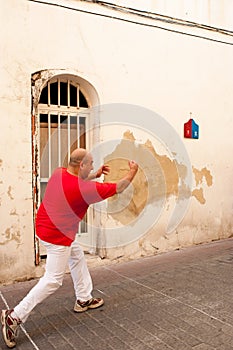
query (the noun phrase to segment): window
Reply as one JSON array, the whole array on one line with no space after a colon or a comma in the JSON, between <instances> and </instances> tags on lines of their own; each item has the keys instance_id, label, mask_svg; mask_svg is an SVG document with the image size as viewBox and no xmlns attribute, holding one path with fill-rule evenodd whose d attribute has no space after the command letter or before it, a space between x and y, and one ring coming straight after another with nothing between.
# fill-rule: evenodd
<instances>
[{"instance_id":1,"label":"window","mask_svg":"<svg viewBox=\"0 0 233 350\"><path fill-rule=\"evenodd\" d=\"M39 133L39 153L40 157L39 176L39 185L40 201L43 197L48 180L51 175L56 168L62 166L67 167L71 152L78 147L86 148L86 135L88 116L88 103L80 89L78 84L68 79L57 78L48 82L41 92L38 108L39 122L40 126ZM87 231L87 217L82 222L79 229L79 233L83 233Z\"/></svg>"}]
</instances>

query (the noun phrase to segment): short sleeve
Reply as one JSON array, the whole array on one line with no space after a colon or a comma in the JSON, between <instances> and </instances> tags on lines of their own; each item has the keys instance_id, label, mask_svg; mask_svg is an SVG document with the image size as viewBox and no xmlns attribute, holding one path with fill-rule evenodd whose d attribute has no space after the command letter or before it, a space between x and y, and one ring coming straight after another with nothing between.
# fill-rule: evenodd
<instances>
[{"instance_id":1,"label":"short sleeve","mask_svg":"<svg viewBox=\"0 0 233 350\"><path fill-rule=\"evenodd\" d=\"M102 199L105 199L110 197L116 194L116 183L100 183L96 182L97 190Z\"/></svg>"},{"instance_id":2,"label":"short sleeve","mask_svg":"<svg viewBox=\"0 0 233 350\"><path fill-rule=\"evenodd\" d=\"M80 187L80 192L84 200L88 205L94 203L96 203L106 199L116 194L117 187L117 183L102 183L91 181L83 181Z\"/></svg>"}]
</instances>

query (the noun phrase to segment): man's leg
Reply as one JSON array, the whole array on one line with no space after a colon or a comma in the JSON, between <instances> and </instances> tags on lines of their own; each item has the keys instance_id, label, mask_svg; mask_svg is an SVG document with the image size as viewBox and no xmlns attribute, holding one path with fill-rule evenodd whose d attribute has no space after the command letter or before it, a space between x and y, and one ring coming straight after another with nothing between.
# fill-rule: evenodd
<instances>
[{"instance_id":1,"label":"man's leg","mask_svg":"<svg viewBox=\"0 0 233 350\"><path fill-rule=\"evenodd\" d=\"M78 243L79 242L74 241L71 246L71 252L69 261L69 265L72 278L74 286L76 298L75 306L74 307L74 311L79 312L85 311L90 308L96 308L100 306L104 303L103 299L98 298L94 299L92 297L92 292L93 286L92 281L87 265L85 257L83 251Z\"/></svg>"},{"instance_id":2,"label":"man's leg","mask_svg":"<svg viewBox=\"0 0 233 350\"><path fill-rule=\"evenodd\" d=\"M18 327L21 322L25 322L30 313L35 306L40 303L51 294L55 292L62 284L63 279L65 271L68 261L70 253L70 247L60 246L55 245L43 242L47 250L47 259L46 263L45 274L20 303L12 310L2 310L1 318L3 338L10 349L16 345L15 339L17 332Z\"/></svg>"},{"instance_id":3,"label":"man's leg","mask_svg":"<svg viewBox=\"0 0 233 350\"><path fill-rule=\"evenodd\" d=\"M91 295L93 287L92 281L87 265L85 257L83 251L78 243L79 242L74 241L71 246L71 251L69 261L69 266L74 286L76 298L77 299L81 301L86 301L92 298L92 295Z\"/></svg>"},{"instance_id":4,"label":"man's leg","mask_svg":"<svg viewBox=\"0 0 233 350\"><path fill-rule=\"evenodd\" d=\"M57 290L62 284L70 253L70 247L64 246L55 245L45 242L41 242L45 245L47 252L47 257L45 269L45 274L39 281L31 290L23 300L14 308L14 312L21 321L25 322L30 313L36 305L42 302L46 298Z\"/></svg>"}]
</instances>

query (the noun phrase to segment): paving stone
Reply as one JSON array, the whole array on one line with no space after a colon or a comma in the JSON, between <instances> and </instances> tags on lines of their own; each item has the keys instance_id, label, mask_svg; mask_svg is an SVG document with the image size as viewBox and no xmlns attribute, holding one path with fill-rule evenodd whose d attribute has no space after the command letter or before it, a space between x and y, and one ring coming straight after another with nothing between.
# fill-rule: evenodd
<instances>
[{"instance_id":1,"label":"paving stone","mask_svg":"<svg viewBox=\"0 0 233 350\"><path fill-rule=\"evenodd\" d=\"M211 345L203 344L204 343L200 344L199 345L194 347L193 350L214 350L216 349L210 346Z\"/></svg>"},{"instance_id":2,"label":"paving stone","mask_svg":"<svg viewBox=\"0 0 233 350\"><path fill-rule=\"evenodd\" d=\"M23 350L80 350L198 350L233 350L233 290L232 286L233 274L232 264L233 256L233 238L218 242L214 242L156 256L143 258L129 262L99 267L91 269L94 285L94 296L104 296L105 300L104 306L96 310L90 310L80 314L73 312L74 296L70 274L66 275L63 285L57 292L33 310L24 326L27 333L20 331L16 349ZM12 308L36 284L35 280L0 287L1 293ZM0 350L6 350L2 337L0 338ZM0 308L5 308L4 299L0 297Z\"/></svg>"}]
</instances>

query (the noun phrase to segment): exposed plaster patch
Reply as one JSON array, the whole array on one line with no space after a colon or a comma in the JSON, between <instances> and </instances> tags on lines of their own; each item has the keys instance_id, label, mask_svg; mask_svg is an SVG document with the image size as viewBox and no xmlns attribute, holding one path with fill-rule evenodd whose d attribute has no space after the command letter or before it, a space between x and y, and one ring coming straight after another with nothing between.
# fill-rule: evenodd
<instances>
[{"instance_id":1,"label":"exposed plaster patch","mask_svg":"<svg viewBox=\"0 0 233 350\"><path fill-rule=\"evenodd\" d=\"M207 185L210 186L213 184L213 178L210 172L206 167L200 170L197 169L193 167L193 172L195 176L196 186L197 184L197 186L203 182L203 178L205 178Z\"/></svg>"},{"instance_id":2,"label":"exposed plaster patch","mask_svg":"<svg viewBox=\"0 0 233 350\"><path fill-rule=\"evenodd\" d=\"M139 169L137 176L133 181L131 186L122 193L113 197L109 199L108 206L112 217L116 220L120 221L124 225L128 224L137 217L144 208L146 204L148 196L148 187L146 179L141 169ZM108 161L111 170L111 174L104 179L107 181L116 182L125 175L128 171L128 161L119 158ZM141 195L140 189L143 188L143 195Z\"/></svg>"},{"instance_id":3,"label":"exposed plaster patch","mask_svg":"<svg viewBox=\"0 0 233 350\"><path fill-rule=\"evenodd\" d=\"M132 132L129 131L131 130L126 130L128 131L124 132L123 138L134 142L136 140Z\"/></svg>"},{"instance_id":4,"label":"exposed plaster patch","mask_svg":"<svg viewBox=\"0 0 233 350\"><path fill-rule=\"evenodd\" d=\"M192 196L194 196L201 204L205 204L206 202L205 197L204 199L203 189L201 188L197 189L194 189L192 192Z\"/></svg>"},{"instance_id":5,"label":"exposed plaster patch","mask_svg":"<svg viewBox=\"0 0 233 350\"><path fill-rule=\"evenodd\" d=\"M8 189L7 194L12 201L14 198L14 196L13 198L11 191L12 193L12 187L10 186L8 186Z\"/></svg>"},{"instance_id":6,"label":"exposed plaster patch","mask_svg":"<svg viewBox=\"0 0 233 350\"><path fill-rule=\"evenodd\" d=\"M157 153L154 148L151 141L149 140L148 139L144 145L144 147L148 149L158 161L160 165L163 172L166 185L166 195L167 197L173 194L178 196L178 187L179 177L177 169L176 162L172 161L166 155L162 155L162 156L158 154ZM158 175L155 171L155 176Z\"/></svg>"},{"instance_id":7,"label":"exposed plaster patch","mask_svg":"<svg viewBox=\"0 0 233 350\"><path fill-rule=\"evenodd\" d=\"M193 167L193 172L195 177L196 185L197 186L198 186L202 185L204 180L205 180L206 183L208 187L212 186L213 182L213 177L208 169L205 167L200 170ZM202 204L205 204L206 202L204 195L203 188L201 187L199 188L197 188L192 191L192 195Z\"/></svg>"},{"instance_id":8,"label":"exposed plaster patch","mask_svg":"<svg viewBox=\"0 0 233 350\"><path fill-rule=\"evenodd\" d=\"M128 172L128 160L135 159L142 165L132 183L133 189L130 194L128 189L120 195L121 199L121 206L122 210L116 210L119 200L114 202L115 212L109 211L114 219L125 225L129 223L139 215L147 204L155 204L171 196L179 196L183 199L191 195L191 191L184 182L187 170L183 164L178 164L175 160L171 159L166 155L159 155L154 148L151 141L147 140L145 144L136 144L134 134L128 130L124 134L120 143L113 152L106 157L104 161L110 166L111 170L110 174L105 177L105 181L116 182ZM108 201L111 207L113 199Z\"/></svg>"},{"instance_id":9,"label":"exposed plaster patch","mask_svg":"<svg viewBox=\"0 0 233 350\"><path fill-rule=\"evenodd\" d=\"M5 240L3 241L5 242L0 242L0 245L4 245L8 243L10 241L16 241L19 245L21 242L21 237L19 229L18 231L14 226L10 226L12 227L6 229L3 235L4 235Z\"/></svg>"},{"instance_id":10,"label":"exposed plaster patch","mask_svg":"<svg viewBox=\"0 0 233 350\"><path fill-rule=\"evenodd\" d=\"M31 80L32 84L32 91L33 103L32 114L35 115L37 111L38 105L39 100L41 92L48 81L53 77L60 74L64 74L65 69L60 69L62 70L44 70L37 72L35 72L32 76Z\"/></svg>"},{"instance_id":11,"label":"exposed plaster patch","mask_svg":"<svg viewBox=\"0 0 233 350\"><path fill-rule=\"evenodd\" d=\"M12 209L10 213L10 215L18 215L16 211L16 209Z\"/></svg>"},{"instance_id":12,"label":"exposed plaster patch","mask_svg":"<svg viewBox=\"0 0 233 350\"><path fill-rule=\"evenodd\" d=\"M117 202L114 197L108 200L108 207L110 215L116 220L124 225L128 224L139 215L147 204L152 204L157 205L163 200L173 196L176 198L184 199L193 196L202 204L206 203L203 188L197 188L193 189L189 188L185 182L187 172L187 168L184 164L180 163L166 155L161 155L157 153L151 141L147 140L144 144L136 144L134 134L128 130L123 133L123 138L119 144L112 153L105 157L104 161L110 166L111 170L109 175L105 177L105 181L116 182L120 180L128 171L128 160L135 159L142 165L132 183L131 190L127 190L118 196ZM195 178L196 186L202 185L204 178L208 186L212 186L213 178L210 172L206 167L200 170L193 167L193 171Z\"/></svg>"}]
</instances>

